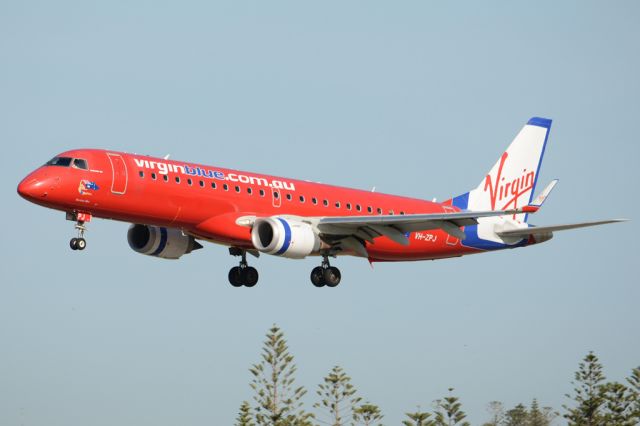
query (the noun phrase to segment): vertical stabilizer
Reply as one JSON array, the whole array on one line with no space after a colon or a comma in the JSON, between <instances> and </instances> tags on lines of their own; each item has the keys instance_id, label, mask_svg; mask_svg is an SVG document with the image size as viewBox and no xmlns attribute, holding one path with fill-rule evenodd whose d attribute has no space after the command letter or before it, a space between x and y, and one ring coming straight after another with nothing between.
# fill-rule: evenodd
<instances>
[{"instance_id":1,"label":"vertical stabilizer","mask_svg":"<svg viewBox=\"0 0 640 426\"><path fill-rule=\"evenodd\" d=\"M532 201L552 121L545 118L533 117L524 126L487 174L480 182L476 188L451 200L452 205L462 209L479 211L512 209L527 206ZM504 247L505 241L496 233L496 229L502 229L506 226L513 227L526 227L527 214L523 213L507 217L498 217L478 219L478 225L469 226L464 229L468 237L461 243L466 246L482 249L491 249Z\"/></svg>"},{"instance_id":2,"label":"vertical stabilizer","mask_svg":"<svg viewBox=\"0 0 640 426\"><path fill-rule=\"evenodd\" d=\"M469 192L467 208L471 210L502 210L522 207L528 205L532 200L551 124L551 119L535 117L529 120L477 187ZM526 222L526 214L522 213L514 217L515 221Z\"/></svg>"}]
</instances>

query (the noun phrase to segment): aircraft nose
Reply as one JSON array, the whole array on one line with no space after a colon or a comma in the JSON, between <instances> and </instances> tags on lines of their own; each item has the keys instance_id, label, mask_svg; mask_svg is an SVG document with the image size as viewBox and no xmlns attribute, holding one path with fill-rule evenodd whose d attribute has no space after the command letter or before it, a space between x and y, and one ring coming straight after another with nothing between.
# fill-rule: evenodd
<instances>
[{"instance_id":1,"label":"aircraft nose","mask_svg":"<svg viewBox=\"0 0 640 426\"><path fill-rule=\"evenodd\" d=\"M28 200L39 199L46 198L49 194L49 192L57 187L58 181L57 179L51 182L46 177L36 176L35 174L31 174L22 180L19 184L17 190L19 195Z\"/></svg>"},{"instance_id":2,"label":"aircraft nose","mask_svg":"<svg viewBox=\"0 0 640 426\"><path fill-rule=\"evenodd\" d=\"M17 191L19 195L26 199L37 198L39 192L42 193L42 191L38 191L42 185L40 181L32 177L28 176L28 177L24 179L20 182L18 186Z\"/></svg>"}]
</instances>

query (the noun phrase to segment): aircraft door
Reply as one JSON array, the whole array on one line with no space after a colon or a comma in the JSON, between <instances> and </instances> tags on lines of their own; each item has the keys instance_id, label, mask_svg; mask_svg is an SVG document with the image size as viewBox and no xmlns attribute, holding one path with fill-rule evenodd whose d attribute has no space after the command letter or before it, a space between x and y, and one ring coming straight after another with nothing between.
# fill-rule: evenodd
<instances>
[{"instance_id":1,"label":"aircraft door","mask_svg":"<svg viewBox=\"0 0 640 426\"><path fill-rule=\"evenodd\" d=\"M108 153L107 155L111 164L112 170L112 181L111 192L115 194L123 195L126 191L128 180L128 176L126 164L124 160L120 154Z\"/></svg>"}]
</instances>

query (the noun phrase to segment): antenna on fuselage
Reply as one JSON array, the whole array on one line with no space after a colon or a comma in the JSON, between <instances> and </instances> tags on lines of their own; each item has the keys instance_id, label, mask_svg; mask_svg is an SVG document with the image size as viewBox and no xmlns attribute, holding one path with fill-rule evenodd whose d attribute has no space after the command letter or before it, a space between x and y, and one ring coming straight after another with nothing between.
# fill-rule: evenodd
<instances>
[{"instance_id":1,"label":"antenna on fuselage","mask_svg":"<svg viewBox=\"0 0 640 426\"><path fill-rule=\"evenodd\" d=\"M170 154L168 154L163 157L164 160L168 160L170 156Z\"/></svg>"},{"instance_id":2,"label":"antenna on fuselage","mask_svg":"<svg viewBox=\"0 0 640 426\"><path fill-rule=\"evenodd\" d=\"M376 190L376 186L373 186L372 190L371 188L371 192L375 192Z\"/></svg>"}]
</instances>

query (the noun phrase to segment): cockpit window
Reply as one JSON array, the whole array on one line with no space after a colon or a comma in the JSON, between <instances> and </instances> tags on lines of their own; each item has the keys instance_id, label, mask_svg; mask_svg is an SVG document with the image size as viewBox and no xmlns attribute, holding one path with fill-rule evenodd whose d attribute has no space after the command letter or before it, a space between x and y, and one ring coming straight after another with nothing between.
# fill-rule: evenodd
<instances>
[{"instance_id":1,"label":"cockpit window","mask_svg":"<svg viewBox=\"0 0 640 426\"><path fill-rule=\"evenodd\" d=\"M80 169L88 170L87 161L83 159L77 159L77 158L73 160L73 167Z\"/></svg>"},{"instance_id":2,"label":"cockpit window","mask_svg":"<svg viewBox=\"0 0 640 426\"><path fill-rule=\"evenodd\" d=\"M60 166L65 167L69 167L72 161L72 158L68 157L54 157L54 158L47 162L46 165Z\"/></svg>"}]
</instances>

